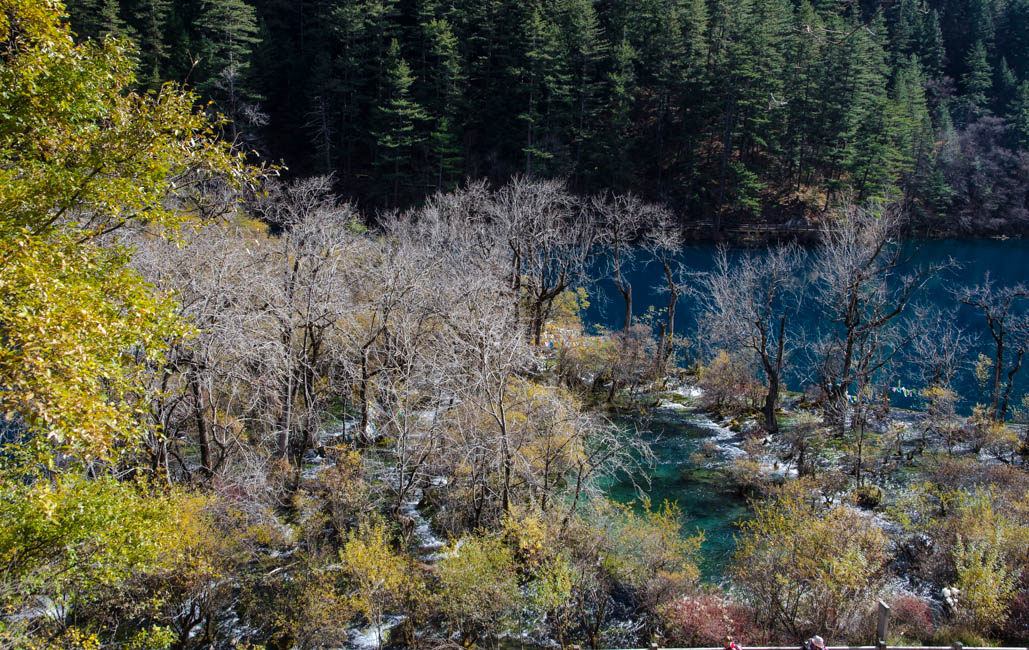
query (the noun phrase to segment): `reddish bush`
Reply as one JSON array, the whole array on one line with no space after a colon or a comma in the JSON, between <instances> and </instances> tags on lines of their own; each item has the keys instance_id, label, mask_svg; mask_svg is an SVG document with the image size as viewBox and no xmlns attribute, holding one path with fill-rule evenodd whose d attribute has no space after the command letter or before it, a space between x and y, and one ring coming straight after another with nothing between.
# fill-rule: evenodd
<instances>
[{"instance_id":1,"label":"reddish bush","mask_svg":"<svg viewBox=\"0 0 1029 650\"><path fill-rule=\"evenodd\" d=\"M927 642L932 636L933 628L930 616L930 608L924 600L913 594L905 594L895 598L890 605L890 630L893 635L900 635L909 640L918 640Z\"/></svg>"},{"instance_id":2,"label":"reddish bush","mask_svg":"<svg viewBox=\"0 0 1029 650\"><path fill-rule=\"evenodd\" d=\"M1014 597L1008 606L1008 614L1005 624L1003 634L1006 641L1021 644L1029 643L1029 590L1020 590Z\"/></svg>"},{"instance_id":3,"label":"reddish bush","mask_svg":"<svg viewBox=\"0 0 1029 650\"><path fill-rule=\"evenodd\" d=\"M747 606L729 599L726 595L715 592L686 596L673 600L659 610L665 629L665 644L671 647L704 647L721 646L726 636L730 634L739 645L752 645L764 642L764 637L758 628L752 610Z\"/></svg>"}]
</instances>

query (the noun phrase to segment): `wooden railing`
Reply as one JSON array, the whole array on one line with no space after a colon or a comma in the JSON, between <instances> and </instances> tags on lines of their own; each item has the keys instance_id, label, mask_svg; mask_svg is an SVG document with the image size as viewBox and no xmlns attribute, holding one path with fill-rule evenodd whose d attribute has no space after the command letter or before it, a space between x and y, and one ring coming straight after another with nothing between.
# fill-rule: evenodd
<instances>
[{"instance_id":1,"label":"wooden railing","mask_svg":"<svg viewBox=\"0 0 1029 650\"><path fill-rule=\"evenodd\" d=\"M874 646L826 646L825 650L887 650L891 648L895 650L1029 650L1029 647L990 647L964 646L961 642L956 642L949 646L888 646L886 642L890 607L879 599L878 608L876 636L877 642ZM798 644L793 646L740 646L742 650L801 650L802 645ZM725 650L721 647L679 648L665 648L653 642L648 649L633 649L637 650ZM572 646L572 650L582 650L580 646Z\"/></svg>"},{"instance_id":2,"label":"wooden railing","mask_svg":"<svg viewBox=\"0 0 1029 650\"><path fill-rule=\"evenodd\" d=\"M991 647L965 646L959 642L949 646L859 646L826 646L826 650L880 650L880 648L887 647L893 650L1029 650L1027 647ZM793 646L741 646L741 650L799 650L800 644ZM677 649L673 648L664 648L652 643L649 649L634 649L638 650L693 650L725 650L721 647Z\"/></svg>"}]
</instances>

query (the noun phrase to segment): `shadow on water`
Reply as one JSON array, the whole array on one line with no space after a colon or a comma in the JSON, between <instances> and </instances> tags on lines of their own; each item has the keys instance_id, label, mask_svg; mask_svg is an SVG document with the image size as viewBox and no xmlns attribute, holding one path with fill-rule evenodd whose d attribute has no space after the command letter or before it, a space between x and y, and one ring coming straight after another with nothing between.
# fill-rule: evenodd
<instances>
[{"instance_id":1,"label":"shadow on water","mask_svg":"<svg viewBox=\"0 0 1029 650\"><path fill-rule=\"evenodd\" d=\"M717 433L714 429L698 424L700 416L674 411L657 410L655 416L647 424L646 440L650 443L655 456L655 464L649 475L649 487L641 477L636 477L655 509L665 501L678 504L683 514L683 535L693 535L698 529L704 533L705 540L701 548L700 569L704 581L719 583L723 578L735 546L734 535L738 533L738 523L749 516L749 507L746 499L726 481L722 467L727 458L724 448L718 448L709 456L695 460L694 455L701 452L705 442L712 439ZM607 487L607 494L614 500L625 503L636 500L638 496L630 477L624 477Z\"/></svg>"}]
</instances>

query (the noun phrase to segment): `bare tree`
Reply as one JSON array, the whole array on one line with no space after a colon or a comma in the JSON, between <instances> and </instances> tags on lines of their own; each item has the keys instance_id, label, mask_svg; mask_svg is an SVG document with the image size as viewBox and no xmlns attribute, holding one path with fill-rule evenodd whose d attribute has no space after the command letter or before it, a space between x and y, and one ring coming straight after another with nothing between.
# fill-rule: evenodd
<instances>
[{"instance_id":1,"label":"bare tree","mask_svg":"<svg viewBox=\"0 0 1029 650\"><path fill-rule=\"evenodd\" d=\"M336 353L331 339L338 334L341 317L352 310L347 297L337 289L345 283L351 260L358 259L368 243L357 237L354 228L358 216L349 205L341 204L331 193L331 178L315 177L286 186L273 188L264 210L265 219L282 229L282 236L268 240L268 245L257 251L268 267L262 309L276 325L264 334L268 354L263 361L272 372L274 388L265 405L278 414L270 425L275 428L277 454L284 458L292 452L295 460L311 446L326 404L337 386L331 380L345 376L344 359Z\"/></svg>"},{"instance_id":2,"label":"bare tree","mask_svg":"<svg viewBox=\"0 0 1029 650\"><path fill-rule=\"evenodd\" d=\"M374 392L382 406L381 419L396 464L390 468L394 475L386 482L396 496L394 507L398 511L413 489L425 484L432 476L438 456L443 452L449 410L457 393L453 378L460 374L462 358L454 354L450 331L446 325L449 315L460 311L464 293L460 278L455 277L452 267L440 263L435 251L422 245L418 240L395 240L388 267L393 276L410 285L410 290L398 292L406 298L391 308L392 313L382 337L380 363L374 378Z\"/></svg>"},{"instance_id":3,"label":"bare tree","mask_svg":"<svg viewBox=\"0 0 1029 650\"><path fill-rule=\"evenodd\" d=\"M762 410L766 429L771 432L778 432L776 414L787 346L787 320L797 309L800 281L798 274L803 258L798 246L792 244L775 248L762 255L745 254L736 259L730 259L726 247L720 247L716 259L715 269L701 277L705 310L705 327L732 349L742 349L754 354L760 363L767 382L767 389Z\"/></svg>"},{"instance_id":4,"label":"bare tree","mask_svg":"<svg viewBox=\"0 0 1029 650\"><path fill-rule=\"evenodd\" d=\"M511 285L516 300L525 302L528 308L527 323L530 340L538 346L541 342L543 328L550 315L555 299L575 282L584 281L586 271L596 251L598 231L593 212L584 209L578 200L567 192L563 183L556 181L531 181L524 178L516 178L495 193L492 200L494 222L503 234L510 251Z\"/></svg>"},{"instance_id":5,"label":"bare tree","mask_svg":"<svg viewBox=\"0 0 1029 650\"><path fill-rule=\"evenodd\" d=\"M580 201L569 193L562 182L533 180L519 177L492 193L483 182L472 183L459 191L432 196L421 209L388 217L385 229L391 236L412 241L417 237L438 255L442 263L468 270L467 277L502 278L517 322L523 323L527 338L538 345L556 298L576 282L585 282L587 269L597 251L598 231L594 213L584 208Z\"/></svg>"},{"instance_id":6,"label":"bare tree","mask_svg":"<svg viewBox=\"0 0 1029 650\"><path fill-rule=\"evenodd\" d=\"M822 227L822 241L815 257L814 268L817 274L814 295L822 311L825 328L815 347L818 378L825 400L826 412L842 426L848 406L845 397L849 388L855 387L860 397L875 375L894 360L900 350L910 342L911 336L891 326L933 274L946 267L949 263L910 268L912 254L899 243L901 217L898 206L878 201L872 201L862 206L851 206L835 220L826 220Z\"/></svg>"},{"instance_id":7,"label":"bare tree","mask_svg":"<svg viewBox=\"0 0 1029 650\"><path fill-rule=\"evenodd\" d=\"M919 305L914 308L913 315L908 326L911 331L911 344L906 358L918 371L922 385L928 388L940 388L949 389L955 376L968 365L966 358L973 339L954 323L954 314L940 309Z\"/></svg>"},{"instance_id":8,"label":"bare tree","mask_svg":"<svg viewBox=\"0 0 1029 650\"><path fill-rule=\"evenodd\" d=\"M668 210L659 208L654 210L653 219L646 232L644 245L661 267L665 277L665 290L668 295L668 305L665 311L665 321L660 324L657 355L658 374L663 373L667 365L675 335L675 319L677 302L682 294L690 273L678 260L683 244L682 231L673 214Z\"/></svg>"},{"instance_id":9,"label":"bare tree","mask_svg":"<svg viewBox=\"0 0 1029 650\"><path fill-rule=\"evenodd\" d=\"M1011 287L996 287L988 274L982 284L957 290L955 294L957 300L976 309L982 315L995 346L991 387L991 417L996 422L1002 421L1006 414L1015 376L1021 368L1024 356L1029 345L1029 313L1025 310L1029 300L1029 288L1022 284ZM1002 376L1006 372L1007 384L1002 388Z\"/></svg>"},{"instance_id":10,"label":"bare tree","mask_svg":"<svg viewBox=\"0 0 1029 650\"><path fill-rule=\"evenodd\" d=\"M913 316L907 323L911 341L905 356L907 363L917 371L923 391L926 414L923 422L920 451L928 445L927 433L935 431L952 443L953 438L956 395L953 391L953 380L957 373L968 367L967 357L973 339L954 323L954 314L938 308L919 305L914 308Z\"/></svg>"},{"instance_id":11,"label":"bare tree","mask_svg":"<svg viewBox=\"0 0 1029 650\"><path fill-rule=\"evenodd\" d=\"M661 208L644 202L632 194L614 195L600 194L590 199L590 209L597 214L600 230L600 243L606 253L607 274L613 281L625 304L625 312L623 330L627 332L632 325L632 286L626 275L633 268L636 256L640 249L637 246L649 225L663 216L666 211Z\"/></svg>"},{"instance_id":12,"label":"bare tree","mask_svg":"<svg viewBox=\"0 0 1029 650\"><path fill-rule=\"evenodd\" d=\"M150 437L151 469L155 471L162 465L170 481L169 457L176 459L183 474L191 478L194 466L183 457L183 448L192 446L188 436L194 436L201 474L210 479L241 444L239 437L256 402L255 385L248 362L254 344L247 333L260 329L261 315L253 310L255 283L251 280L262 272L248 251L243 233L231 224L191 228L186 245L136 234L134 265L158 290L173 295L179 306L179 315L195 329L191 334L170 333L164 362L154 367L145 398L156 434Z\"/></svg>"}]
</instances>

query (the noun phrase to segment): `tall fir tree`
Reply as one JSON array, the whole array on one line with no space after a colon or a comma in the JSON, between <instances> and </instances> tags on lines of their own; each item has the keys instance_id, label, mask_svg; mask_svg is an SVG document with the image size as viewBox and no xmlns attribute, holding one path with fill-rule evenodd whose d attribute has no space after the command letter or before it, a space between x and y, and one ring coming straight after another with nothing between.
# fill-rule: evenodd
<instances>
[{"instance_id":1,"label":"tall fir tree","mask_svg":"<svg viewBox=\"0 0 1029 650\"><path fill-rule=\"evenodd\" d=\"M786 103L787 124L783 138L783 151L781 157L783 169L783 179L797 192L803 183L811 181L806 172L813 167L815 127L821 99L818 92L820 68L823 64L824 50L827 44L821 36L824 32L823 22L808 0L802 0L795 13L792 33L788 39L784 61L789 75L785 80L784 96Z\"/></svg>"},{"instance_id":2,"label":"tall fir tree","mask_svg":"<svg viewBox=\"0 0 1029 650\"><path fill-rule=\"evenodd\" d=\"M888 67L888 56L885 50L885 27L880 20L875 20L868 30L861 30L853 36L858 48L856 54L860 63L855 75L855 91L852 108L857 118L857 128L847 164L850 179L860 199L870 196L887 197L895 193L899 170L903 168L904 155L897 143L898 132L902 130L903 117L895 102L891 102L887 91Z\"/></svg>"},{"instance_id":3,"label":"tall fir tree","mask_svg":"<svg viewBox=\"0 0 1029 650\"><path fill-rule=\"evenodd\" d=\"M891 36L891 52L896 63L906 59L908 55L921 49L921 35L923 19L917 0L901 0L893 15L890 32Z\"/></svg>"},{"instance_id":4,"label":"tall fir tree","mask_svg":"<svg viewBox=\"0 0 1029 650\"><path fill-rule=\"evenodd\" d=\"M378 90L372 86L377 67L371 46L370 27L362 3L338 3L329 13L329 25L336 44L336 51L333 62L332 85L327 90L332 93L335 110L337 129L340 180L347 189L354 190L362 145L370 151L374 146L362 124L367 124L369 108Z\"/></svg>"},{"instance_id":5,"label":"tall fir tree","mask_svg":"<svg viewBox=\"0 0 1029 650\"><path fill-rule=\"evenodd\" d=\"M135 29L139 54L139 83L145 88L156 89L169 78L166 67L169 56L167 36L170 30L168 22L172 4L170 0L137 0L133 5L131 11L131 19Z\"/></svg>"},{"instance_id":6,"label":"tall fir tree","mask_svg":"<svg viewBox=\"0 0 1029 650\"><path fill-rule=\"evenodd\" d=\"M432 181L439 190L451 189L460 179L463 163L460 136L460 122L459 113L465 77L457 48L458 44L450 23L445 19L433 18L423 25L428 48L425 72L430 93L425 104L433 125L429 135L429 147L432 160Z\"/></svg>"},{"instance_id":7,"label":"tall fir tree","mask_svg":"<svg viewBox=\"0 0 1029 650\"><path fill-rule=\"evenodd\" d=\"M943 73L946 60L946 53L938 10L934 9L922 15L922 21L919 50L923 69L929 78L939 78Z\"/></svg>"},{"instance_id":8,"label":"tall fir tree","mask_svg":"<svg viewBox=\"0 0 1029 650\"><path fill-rule=\"evenodd\" d=\"M593 147L598 129L602 100L603 82L602 69L610 48L605 38L592 0L560 0L558 7L558 19L562 35L563 55L568 64L570 109L568 138L572 144L571 179L574 187L582 188L583 178L593 166Z\"/></svg>"},{"instance_id":9,"label":"tall fir tree","mask_svg":"<svg viewBox=\"0 0 1029 650\"><path fill-rule=\"evenodd\" d=\"M232 138L237 139L244 133L261 125L262 118L255 104L259 97L249 73L254 45L259 42L255 8L243 0L204 0L195 23L199 36L198 45L197 84L200 89L214 99L220 110L228 117Z\"/></svg>"},{"instance_id":10,"label":"tall fir tree","mask_svg":"<svg viewBox=\"0 0 1029 650\"><path fill-rule=\"evenodd\" d=\"M1009 66L1006 57L1001 57L996 73L996 77L993 87L992 100L993 112L997 114L1003 115L1015 97L1018 91L1018 81L1013 70Z\"/></svg>"},{"instance_id":11,"label":"tall fir tree","mask_svg":"<svg viewBox=\"0 0 1029 650\"><path fill-rule=\"evenodd\" d=\"M427 117L422 107L412 99L411 88L414 81L410 67L403 57L397 39L392 39L387 51L380 91L380 100L376 111L374 136L376 140L377 151L375 163L384 187L389 188L391 206L400 206L402 181L411 175L413 156L417 146L425 140L423 125Z\"/></svg>"},{"instance_id":12,"label":"tall fir tree","mask_svg":"<svg viewBox=\"0 0 1029 650\"><path fill-rule=\"evenodd\" d=\"M632 158L628 153L631 148L632 111L636 102L637 84L635 69L637 53L626 37L612 48L611 69L607 75L605 94L607 101L602 117L598 146L598 156L595 162L598 168L598 180L603 186L619 192L627 191L634 184Z\"/></svg>"},{"instance_id":13,"label":"tall fir tree","mask_svg":"<svg viewBox=\"0 0 1029 650\"><path fill-rule=\"evenodd\" d=\"M570 90L566 71L560 55L559 28L544 11L542 4L538 0L531 5L531 14L524 27L524 50L520 64L511 69L520 78L524 94L523 101L524 111L517 116L524 128L524 174L529 177L544 170L543 166L561 152L557 148L561 141L553 137L556 118L561 104L568 100Z\"/></svg>"},{"instance_id":14,"label":"tall fir tree","mask_svg":"<svg viewBox=\"0 0 1029 650\"><path fill-rule=\"evenodd\" d=\"M106 35L123 36L128 35L126 31L126 24L122 16L118 0L68 0L65 4L65 8L70 20L71 29L79 39L98 39Z\"/></svg>"},{"instance_id":15,"label":"tall fir tree","mask_svg":"<svg viewBox=\"0 0 1029 650\"><path fill-rule=\"evenodd\" d=\"M988 112L989 94L992 87L992 70L987 58L987 50L983 41L977 41L967 55L965 61L966 72L961 79L961 84L964 92L961 98L962 117L965 124L970 124Z\"/></svg>"},{"instance_id":16,"label":"tall fir tree","mask_svg":"<svg viewBox=\"0 0 1029 650\"><path fill-rule=\"evenodd\" d=\"M897 115L896 127L893 136L899 155L900 168L895 172L901 177L901 187L906 207L910 210L919 202L922 206L935 204L938 197L933 196L935 191L932 187L934 173L936 169L934 134L927 104L921 67L918 59L913 53L897 72L891 99L892 104Z\"/></svg>"},{"instance_id":17,"label":"tall fir tree","mask_svg":"<svg viewBox=\"0 0 1029 650\"><path fill-rule=\"evenodd\" d=\"M1029 81L1022 81L1008 110L1007 116L1013 136L1014 145L1023 151L1029 150Z\"/></svg>"},{"instance_id":18,"label":"tall fir tree","mask_svg":"<svg viewBox=\"0 0 1029 650\"><path fill-rule=\"evenodd\" d=\"M1029 0L1009 0L1005 6L1005 11L997 37L997 41L1003 48L1004 54L1018 79L1029 79Z\"/></svg>"}]
</instances>

